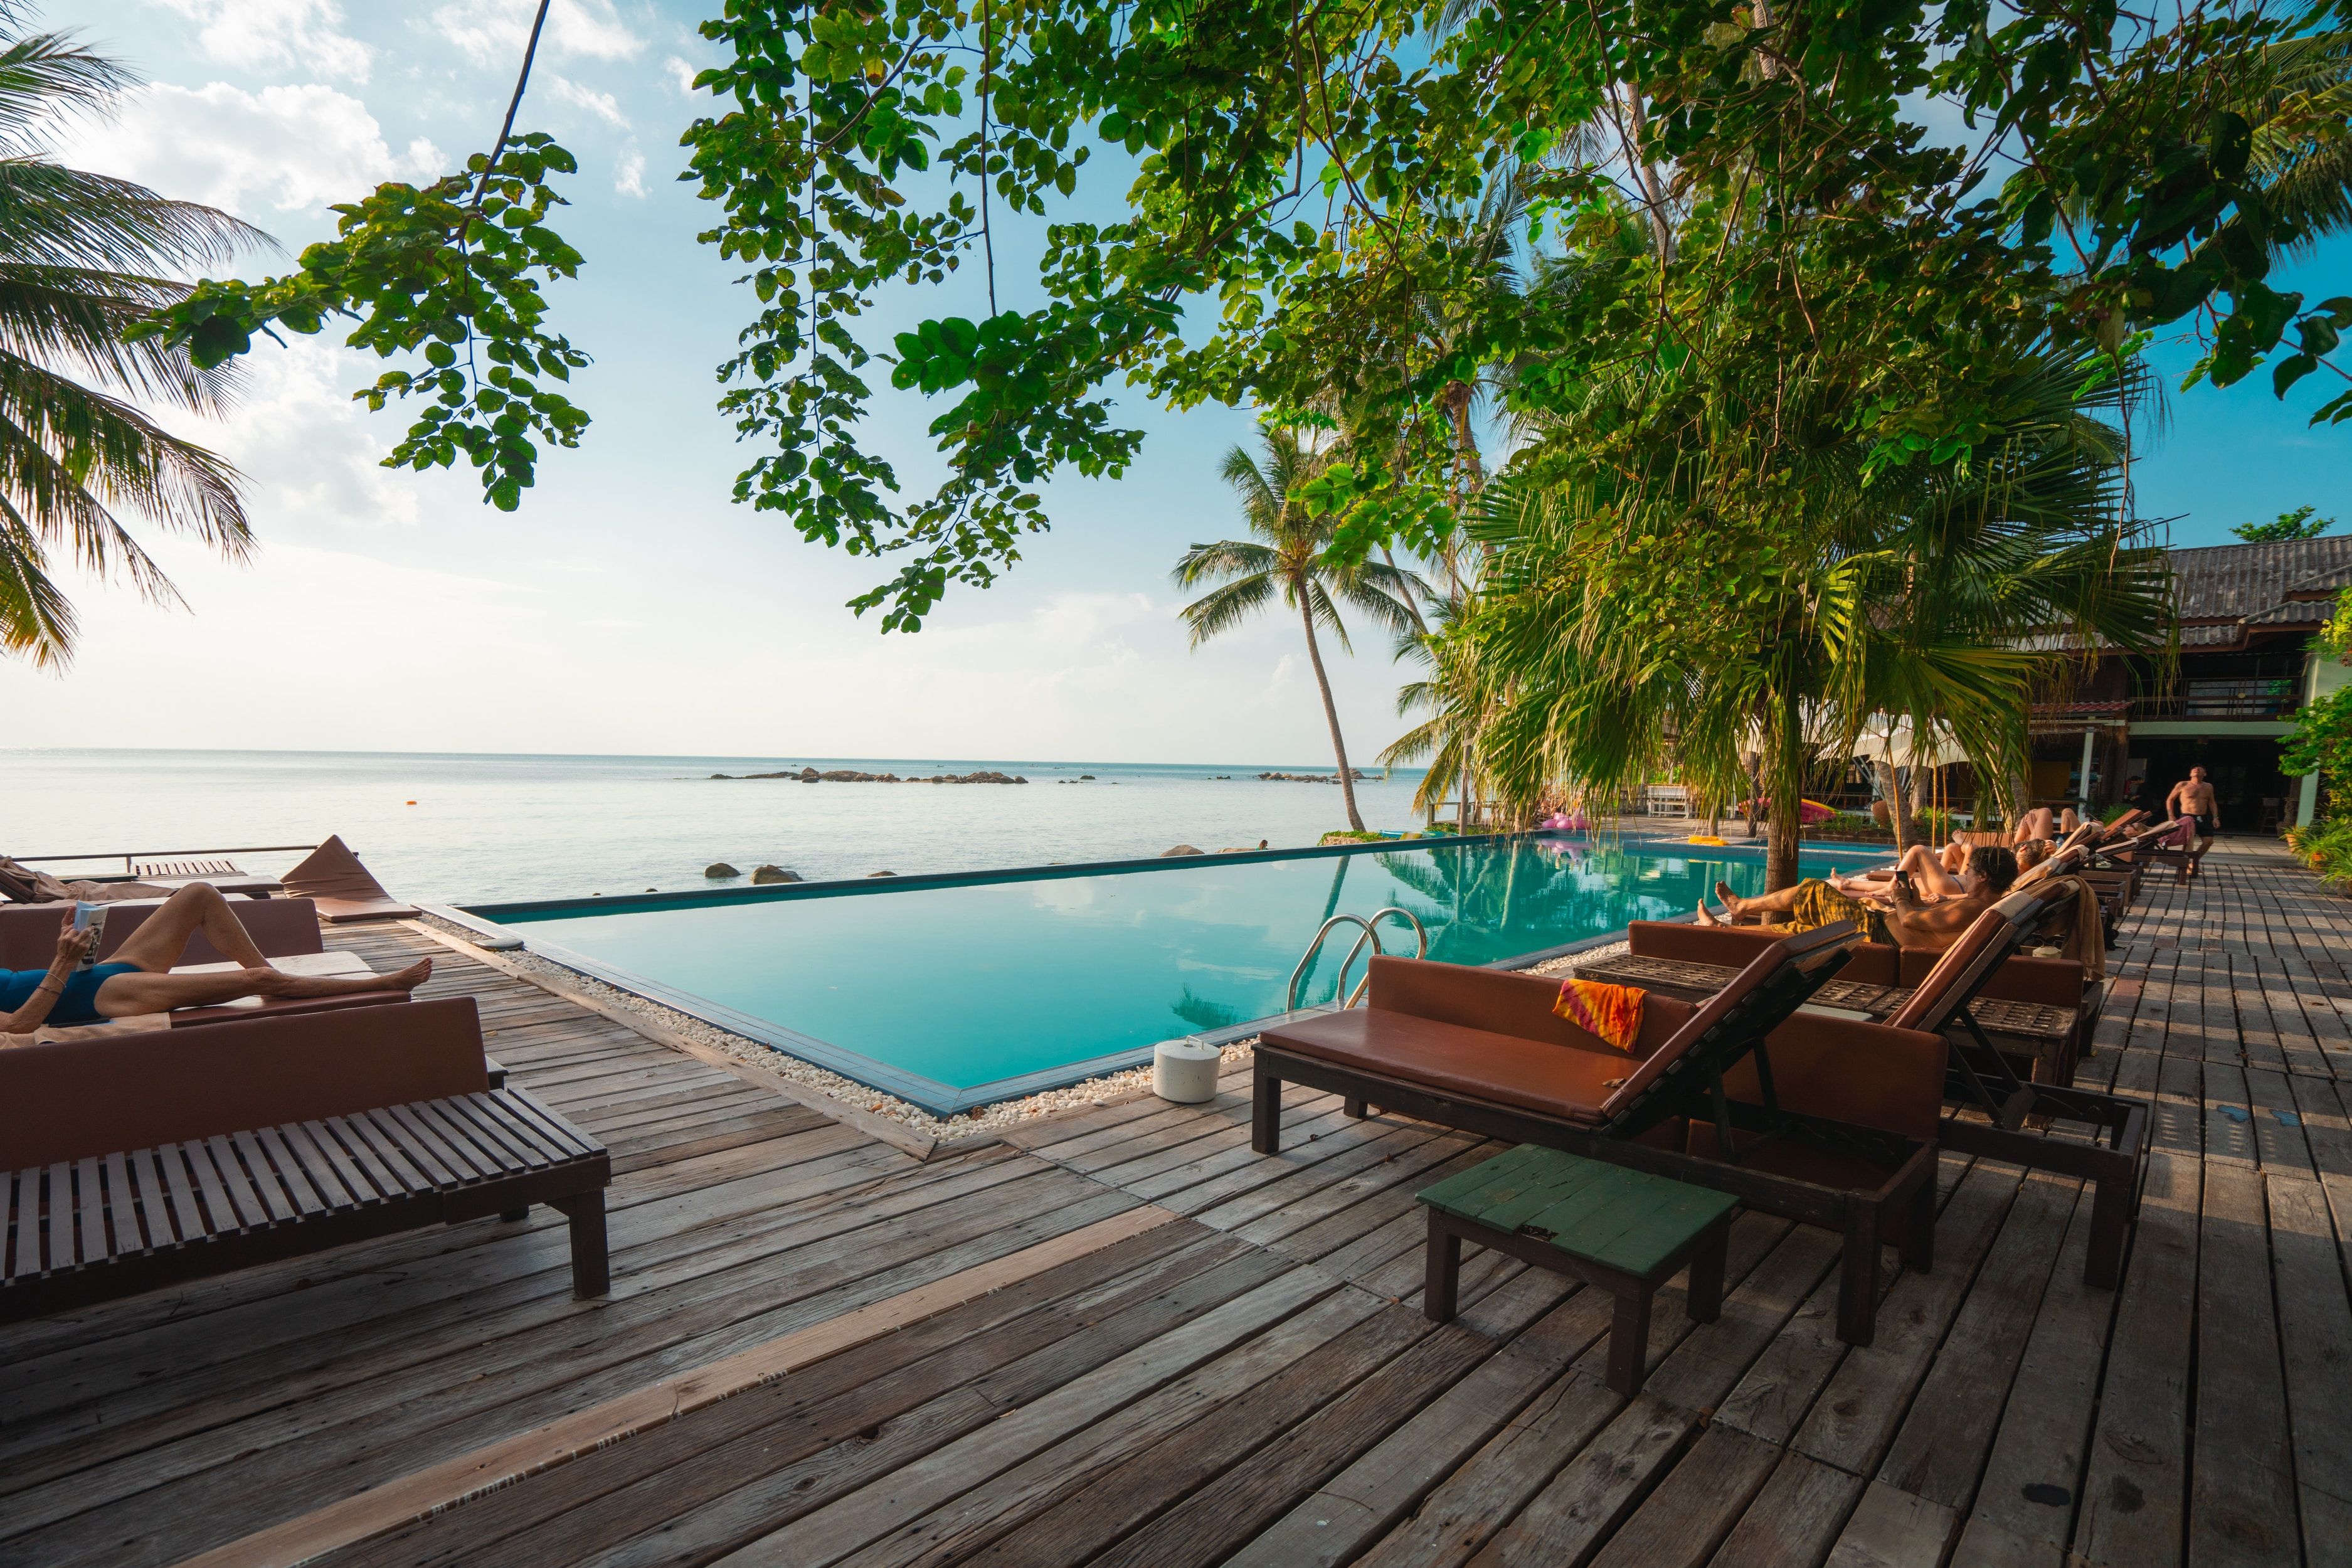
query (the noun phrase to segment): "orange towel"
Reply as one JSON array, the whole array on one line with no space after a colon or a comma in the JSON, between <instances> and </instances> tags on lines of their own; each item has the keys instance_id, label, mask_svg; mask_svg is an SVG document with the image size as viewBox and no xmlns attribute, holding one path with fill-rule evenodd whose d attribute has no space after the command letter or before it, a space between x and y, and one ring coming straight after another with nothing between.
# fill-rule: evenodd
<instances>
[{"instance_id":1,"label":"orange towel","mask_svg":"<svg viewBox=\"0 0 2352 1568\"><path fill-rule=\"evenodd\" d=\"M1640 1031L1646 992L1635 987L1570 978L1564 982L1553 1011L1616 1049L1631 1051Z\"/></svg>"}]
</instances>

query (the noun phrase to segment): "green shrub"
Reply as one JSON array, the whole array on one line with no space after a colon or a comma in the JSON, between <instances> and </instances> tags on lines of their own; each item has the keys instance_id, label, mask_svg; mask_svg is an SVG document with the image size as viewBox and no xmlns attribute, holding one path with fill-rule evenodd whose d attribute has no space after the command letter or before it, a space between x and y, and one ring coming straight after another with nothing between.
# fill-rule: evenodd
<instances>
[{"instance_id":1,"label":"green shrub","mask_svg":"<svg viewBox=\"0 0 2352 1568\"><path fill-rule=\"evenodd\" d=\"M2352 887L2352 816L2326 818L2306 827L2290 827L2285 834L2286 842L2324 879L2342 886Z\"/></svg>"}]
</instances>

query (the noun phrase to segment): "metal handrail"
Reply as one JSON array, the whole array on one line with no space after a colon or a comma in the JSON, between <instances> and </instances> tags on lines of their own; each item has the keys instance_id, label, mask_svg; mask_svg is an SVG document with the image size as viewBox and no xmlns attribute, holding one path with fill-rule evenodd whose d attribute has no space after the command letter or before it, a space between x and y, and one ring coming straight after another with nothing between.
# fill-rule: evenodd
<instances>
[{"instance_id":1,"label":"metal handrail","mask_svg":"<svg viewBox=\"0 0 2352 1568\"><path fill-rule=\"evenodd\" d=\"M1362 932L1342 961L1338 971L1334 996L1345 998L1341 1007L1352 1007L1362 997L1369 984L1369 972L1351 994L1345 990L1345 973L1368 942L1376 956L1384 954L1375 928L1379 921L1391 915L1401 917L1412 927L1418 939L1417 957L1425 957L1429 946L1426 931L1421 921L1407 910L1389 905L1368 918L1346 913L1333 915L1320 926L1291 974L1286 994L1286 1012L1297 1012L1298 988L1321 945L1334 928L1343 924L1356 925Z\"/></svg>"},{"instance_id":2,"label":"metal handrail","mask_svg":"<svg viewBox=\"0 0 2352 1568\"><path fill-rule=\"evenodd\" d=\"M317 844L238 847L216 847L196 849L181 849L159 851L100 852L14 857L21 863L121 859L126 873L132 871L134 860L164 858L206 855L306 851L317 848Z\"/></svg>"},{"instance_id":3,"label":"metal handrail","mask_svg":"<svg viewBox=\"0 0 2352 1568\"><path fill-rule=\"evenodd\" d=\"M1339 979L1342 987L1348 967L1367 941L1370 942L1375 955L1382 955L1382 951L1374 929L1381 921L1391 915L1401 917L1412 926L1417 936L1416 959L1425 958L1428 948L1428 937L1422 922L1410 911L1399 906L1388 906L1375 912L1366 924L1365 932L1351 948L1339 968ZM1370 973L1368 963L1366 974L1352 993L1347 994L1342 1008L1352 1008L1361 1001L1369 988Z\"/></svg>"}]
</instances>

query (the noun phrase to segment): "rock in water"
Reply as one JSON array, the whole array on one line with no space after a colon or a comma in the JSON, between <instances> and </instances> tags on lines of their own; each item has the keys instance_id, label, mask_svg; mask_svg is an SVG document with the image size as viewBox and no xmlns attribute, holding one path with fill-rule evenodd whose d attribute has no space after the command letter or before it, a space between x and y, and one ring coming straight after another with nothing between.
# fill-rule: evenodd
<instances>
[{"instance_id":1,"label":"rock in water","mask_svg":"<svg viewBox=\"0 0 2352 1568\"><path fill-rule=\"evenodd\" d=\"M739 869L723 861L711 863L703 872L707 879L731 879L741 875Z\"/></svg>"},{"instance_id":2,"label":"rock in water","mask_svg":"<svg viewBox=\"0 0 2352 1568\"><path fill-rule=\"evenodd\" d=\"M804 880L798 873L772 864L763 864L754 868L750 879L753 884L795 883Z\"/></svg>"},{"instance_id":3,"label":"rock in water","mask_svg":"<svg viewBox=\"0 0 2352 1568\"><path fill-rule=\"evenodd\" d=\"M893 871L885 869L871 872L867 874L869 879L879 878L893 878L897 874Z\"/></svg>"},{"instance_id":4,"label":"rock in water","mask_svg":"<svg viewBox=\"0 0 2352 1568\"><path fill-rule=\"evenodd\" d=\"M1203 855L1203 851L1194 847L1185 844L1180 844L1161 853L1160 858L1171 858Z\"/></svg>"},{"instance_id":5,"label":"rock in water","mask_svg":"<svg viewBox=\"0 0 2352 1568\"><path fill-rule=\"evenodd\" d=\"M800 782L808 783L819 782L824 775L813 767L804 767L797 776Z\"/></svg>"}]
</instances>

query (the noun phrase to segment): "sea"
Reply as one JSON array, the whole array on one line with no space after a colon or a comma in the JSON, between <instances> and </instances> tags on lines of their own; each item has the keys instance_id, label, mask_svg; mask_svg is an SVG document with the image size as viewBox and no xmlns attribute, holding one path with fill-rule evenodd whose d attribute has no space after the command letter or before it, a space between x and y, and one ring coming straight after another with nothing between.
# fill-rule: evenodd
<instances>
[{"instance_id":1,"label":"sea","mask_svg":"<svg viewBox=\"0 0 2352 1568\"><path fill-rule=\"evenodd\" d=\"M1181 843L1202 849L1307 847L1347 821L1336 783L1259 779L1261 772L1332 775L1328 763L1146 764L940 757L623 756L163 750L0 749L0 855L93 856L306 845L339 834L393 892L405 899L455 903L741 885L704 877L710 864L780 866L810 879L1013 868L1156 856ZM802 782L711 776L811 768L900 775L993 771L1025 778L1026 784ZM1368 826L1401 831L1423 824L1412 805L1418 769L1358 784L1359 806ZM236 856L247 872L275 874L301 857L285 850Z\"/></svg>"}]
</instances>

